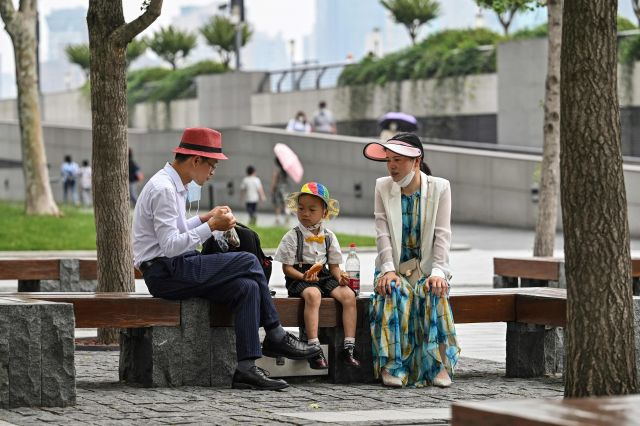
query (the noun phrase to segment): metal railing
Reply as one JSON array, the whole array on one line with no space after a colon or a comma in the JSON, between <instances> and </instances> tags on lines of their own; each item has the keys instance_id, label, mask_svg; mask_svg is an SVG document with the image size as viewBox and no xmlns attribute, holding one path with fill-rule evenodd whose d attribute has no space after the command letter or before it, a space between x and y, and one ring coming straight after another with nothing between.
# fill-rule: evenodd
<instances>
[{"instance_id":1,"label":"metal railing","mask_svg":"<svg viewBox=\"0 0 640 426\"><path fill-rule=\"evenodd\" d=\"M343 62L321 65L311 65L307 64L295 65L292 68L281 70L266 71L259 85L258 92L262 93L270 91L278 93L288 91L294 91L335 87L337 83L338 78L344 67L352 62Z\"/></svg>"}]
</instances>

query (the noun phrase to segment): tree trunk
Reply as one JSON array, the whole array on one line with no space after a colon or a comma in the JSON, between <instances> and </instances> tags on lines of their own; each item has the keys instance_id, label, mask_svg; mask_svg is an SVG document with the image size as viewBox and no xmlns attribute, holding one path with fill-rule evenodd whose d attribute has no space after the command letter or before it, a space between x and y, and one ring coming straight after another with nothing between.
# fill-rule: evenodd
<instances>
[{"instance_id":1,"label":"tree trunk","mask_svg":"<svg viewBox=\"0 0 640 426\"><path fill-rule=\"evenodd\" d=\"M602 0L572 0L564 3L561 63L561 163L562 207L564 226L567 287L567 351L565 397L627 394L637 392L637 382L634 344L629 235L626 197L622 164L619 105L617 92L616 1Z\"/></svg>"},{"instance_id":2,"label":"tree trunk","mask_svg":"<svg viewBox=\"0 0 640 426\"><path fill-rule=\"evenodd\" d=\"M548 0L547 4L549 28L548 39L548 61L545 87L543 160L541 170L540 197L534 246L534 256L553 256L557 223L558 203L560 184L559 156L560 152L560 63L562 24L562 0Z\"/></svg>"},{"instance_id":3,"label":"tree trunk","mask_svg":"<svg viewBox=\"0 0 640 426\"><path fill-rule=\"evenodd\" d=\"M37 5L35 1L21 0L20 11L13 10L13 6L8 4L12 0L3 0L0 9L7 30L12 40L14 50L17 88L17 98L25 188L25 213L31 215L59 215L60 213L51 190L42 130L38 88L36 27Z\"/></svg>"},{"instance_id":4,"label":"tree trunk","mask_svg":"<svg viewBox=\"0 0 640 426\"><path fill-rule=\"evenodd\" d=\"M98 292L134 292L133 254L132 249L128 181L128 154L127 125L128 119L126 81L126 47L129 41L158 17L162 2L154 0L145 13L129 24L125 24L121 2L110 0L90 0L87 17L91 57L90 65L91 71L92 143L92 178L97 245ZM99 330L98 337L103 343L117 342L117 330ZM157 14L148 12L158 7Z\"/></svg>"}]
</instances>

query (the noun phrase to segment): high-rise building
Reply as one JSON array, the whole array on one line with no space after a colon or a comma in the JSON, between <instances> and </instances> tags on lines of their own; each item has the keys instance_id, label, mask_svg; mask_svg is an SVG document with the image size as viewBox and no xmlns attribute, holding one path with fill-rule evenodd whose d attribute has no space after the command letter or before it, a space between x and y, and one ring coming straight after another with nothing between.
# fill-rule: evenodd
<instances>
[{"instance_id":1,"label":"high-rise building","mask_svg":"<svg viewBox=\"0 0 640 426\"><path fill-rule=\"evenodd\" d=\"M85 76L78 66L69 62L64 49L71 44L88 43L88 30L86 20L87 11L86 7L80 7L58 9L52 10L46 17L48 32L46 61L40 64L40 83L42 92L55 92L73 89L83 84Z\"/></svg>"},{"instance_id":2,"label":"high-rise building","mask_svg":"<svg viewBox=\"0 0 640 426\"><path fill-rule=\"evenodd\" d=\"M316 5L316 19L314 31L315 45L314 57L304 59L316 59L320 64L344 61L349 55L357 60L366 54L367 39L376 27L382 29L385 24L386 14L385 10L378 0L317 0Z\"/></svg>"},{"instance_id":3,"label":"high-rise building","mask_svg":"<svg viewBox=\"0 0 640 426\"><path fill-rule=\"evenodd\" d=\"M290 68L291 60L290 54L287 49L287 43L281 33L274 36L261 32L254 32L252 37L245 47L242 51L242 67L246 70L269 70Z\"/></svg>"},{"instance_id":4,"label":"high-rise building","mask_svg":"<svg viewBox=\"0 0 640 426\"><path fill-rule=\"evenodd\" d=\"M66 58L64 50L67 45L71 44L88 43L88 32L86 20L87 8L80 6L79 7L59 9L53 10L46 18L48 29L48 38L47 61L56 61Z\"/></svg>"}]
</instances>

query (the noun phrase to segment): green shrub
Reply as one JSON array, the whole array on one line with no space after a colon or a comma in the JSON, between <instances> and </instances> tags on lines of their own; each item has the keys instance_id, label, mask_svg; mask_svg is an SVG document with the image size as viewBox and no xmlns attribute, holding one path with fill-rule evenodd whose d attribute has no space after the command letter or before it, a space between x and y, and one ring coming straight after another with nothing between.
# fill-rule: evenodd
<instances>
[{"instance_id":1,"label":"green shrub","mask_svg":"<svg viewBox=\"0 0 640 426\"><path fill-rule=\"evenodd\" d=\"M205 60L183 68L174 70L159 67L147 68L130 72L128 76L128 99L130 104L151 101L159 101L168 102L177 99L191 98L196 96L195 87L195 78L200 75L222 73L229 70L223 64L213 61Z\"/></svg>"},{"instance_id":2,"label":"green shrub","mask_svg":"<svg viewBox=\"0 0 640 426\"><path fill-rule=\"evenodd\" d=\"M524 28L514 32L508 39L517 40L535 38L542 38L547 37L548 31L548 23L546 22L534 27L530 27Z\"/></svg>"},{"instance_id":3,"label":"green shrub","mask_svg":"<svg viewBox=\"0 0 640 426\"><path fill-rule=\"evenodd\" d=\"M161 80L173 71L169 69L160 67L151 67L128 72L127 81L128 100L130 104L134 104L148 100L150 94L153 86L151 83Z\"/></svg>"},{"instance_id":4,"label":"green shrub","mask_svg":"<svg viewBox=\"0 0 640 426\"><path fill-rule=\"evenodd\" d=\"M486 29L444 30L433 34L418 44L399 51L388 54L381 58L377 58L370 55L359 62L345 67L338 80L338 85L359 85L373 83L382 85L388 82L415 79L441 78L453 76L460 76L477 73L490 73L495 72L495 49L477 49L481 46L494 45L502 37L498 34Z\"/></svg>"}]
</instances>

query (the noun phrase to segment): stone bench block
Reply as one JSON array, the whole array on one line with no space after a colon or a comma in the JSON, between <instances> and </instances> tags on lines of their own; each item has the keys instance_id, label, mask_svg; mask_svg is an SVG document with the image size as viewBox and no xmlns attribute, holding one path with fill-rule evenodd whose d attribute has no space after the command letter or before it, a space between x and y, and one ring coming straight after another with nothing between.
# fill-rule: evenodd
<instances>
[{"instance_id":1,"label":"stone bench block","mask_svg":"<svg viewBox=\"0 0 640 426\"><path fill-rule=\"evenodd\" d=\"M373 374L373 363L371 345L370 323L369 318L369 299L358 300L357 308L356 341L356 348L361 364L361 368L355 368L344 365L341 358L341 354L344 344L344 330L342 327L328 328L319 328L318 335L321 343L328 344L329 349L326 355L329 363L329 378L331 382L343 384L352 383L371 383L376 381ZM340 307L337 314L341 315L342 310Z\"/></svg>"},{"instance_id":2,"label":"stone bench block","mask_svg":"<svg viewBox=\"0 0 640 426\"><path fill-rule=\"evenodd\" d=\"M130 384L148 387L201 386L212 386L212 346L209 313L209 302L204 299L195 298L181 301L181 325L174 327L161 326L122 330L121 334L120 347L120 380Z\"/></svg>"},{"instance_id":3,"label":"stone bench block","mask_svg":"<svg viewBox=\"0 0 640 426\"><path fill-rule=\"evenodd\" d=\"M74 332L75 322L72 304L35 301L7 300L0 300L0 407L5 408L25 406L54 406L61 407L75 405L76 397L74 355Z\"/></svg>"},{"instance_id":4,"label":"stone bench block","mask_svg":"<svg viewBox=\"0 0 640 426\"><path fill-rule=\"evenodd\" d=\"M562 373L564 365L564 348L563 329L559 327L550 327L542 325L528 324L517 322L507 322L506 352L506 377L524 378L537 377L549 374Z\"/></svg>"},{"instance_id":5,"label":"stone bench block","mask_svg":"<svg viewBox=\"0 0 640 426\"><path fill-rule=\"evenodd\" d=\"M519 279L516 277L507 277L498 275L494 275L493 280L493 288L515 288L519 287Z\"/></svg>"},{"instance_id":6,"label":"stone bench block","mask_svg":"<svg viewBox=\"0 0 640 426\"><path fill-rule=\"evenodd\" d=\"M79 259L60 259L60 280L18 280L18 292L95 292L97 288L97 280L80 280Z\"/></svg>"}]
</instances>

